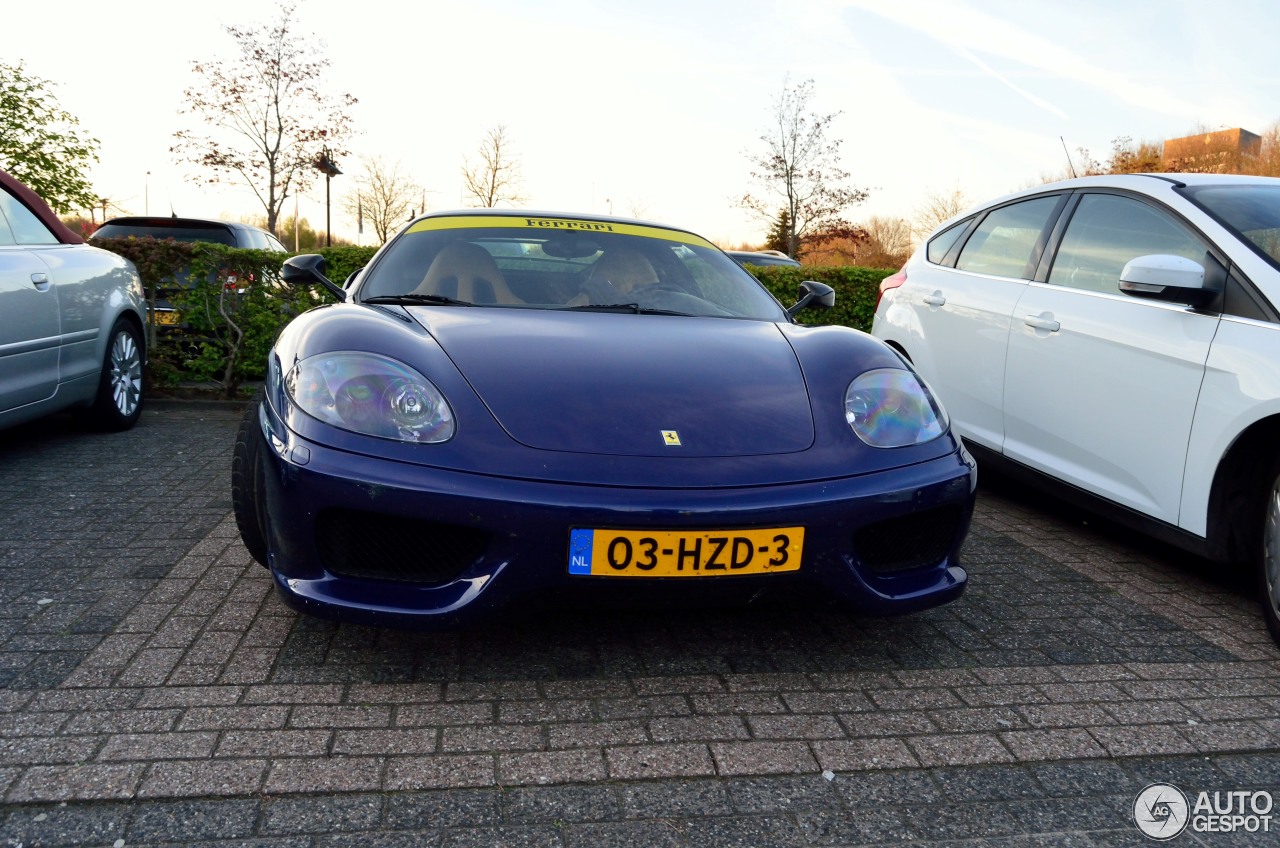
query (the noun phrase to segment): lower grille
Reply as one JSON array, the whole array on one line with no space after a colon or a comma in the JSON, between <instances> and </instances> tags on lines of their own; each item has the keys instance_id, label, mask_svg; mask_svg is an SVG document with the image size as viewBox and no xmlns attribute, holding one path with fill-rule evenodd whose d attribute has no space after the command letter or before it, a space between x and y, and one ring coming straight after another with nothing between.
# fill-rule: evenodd
<instances>
[{"instance_id":1,"label":"lower grille","mask_svg":"<svg viewBox=\"0 0 1280 848\"><path fill-rule=\"evenodd\" d=\"M960 507L951 505L893 518L865 526L854 534L855 551L859 560L873 571L884 573L909 570L938 564L946 555L954 541L961 518Z\"/></svg>"},{"instance_id":2,"label":"lower grille","mask_svg":"<svg viewBox=\"0 0 1280 848\"><path fill-rule=\"evenodd\" d=\"M333 575L423 584L444 584L456 579L482 554L489 536L478 530L442 523L348 510L327 510L318 517L317 543L321 560L326 570Z\"/></svg>"}]
</instances>

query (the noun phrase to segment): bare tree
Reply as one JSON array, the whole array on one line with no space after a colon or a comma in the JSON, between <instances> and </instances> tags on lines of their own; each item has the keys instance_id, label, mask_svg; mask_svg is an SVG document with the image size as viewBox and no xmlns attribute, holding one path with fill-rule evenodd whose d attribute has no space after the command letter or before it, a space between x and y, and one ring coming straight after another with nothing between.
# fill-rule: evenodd
<instances>
[{"instance_id":1,"label":"bare tree","mask_svg":"<svg viewBox=\"0 0 1280 848\"><path fill-rule=\"evenodd\" d=\"M856 264L867 267L884 268L897 268L904 264L910 256L912 248L912 227L905 219L872 216L862 224L862 230L866 237L858 243L858 248L855 254Z\"/></svg>"},{"instance_id":2,"label":"bare tree","mask_svg":"<svg viewBox=\"0 0 1280 848\"><path fill-rule=\"evenodd\" d=\"M204 127L175 132L174 156L212 173L202 179L207 183L242 182L252 190L266 210L267 228L274 231L286 198L307 188L318 173L316 166L323 156L331 162L347 153L343 145L350 131L349 108L358 101L349 94L331 96L323 92L320 81L330 61L318 57L314 38L293 33L294 4L281 3L277 22L268 26L226 27L239 49L239 57L229 62L218 60L193 63L193 71L200 81L186 90L180 113L200 118Z\"/></svg>"},{"instance_id":3,"label":"bare tree","mask_svg":"<svg viewBox=\"0 0 1280 848\"><path fill-rule=\"evenodd\" d=\"M490 208L503 203L520 204L528 198L521 193L521 178L518 158L514 155L505 125L499 125L489 130L478 151L479 161L473 166L465 157L462 171L465 193L480 206Z\"/></svg>"},{"instance_id":4,"label":"bare tree","mask_svg":"<svg viewBox=\"0 0 1280 848\"><path fill-rule=\"evenodd\" d=\"M347 193L342 202L342 208L350 219L357 220L372 227L379 243L385 243L398 226L408 217L415 201L422 192L422 188L403 173L400 161L389 164L379 157L362 157L362 172L354 178L355 190Z\"/></svg>"},{"instance_id":5,"label":"bare tree","mask_svg":"<svg viewBox=\"0 0 1280 848\"><path fill-rule=\"evenodd\" d=\"M915 239L922 240L942 223L966 210L971 204L961 188L957 186L949 191L932 190L927 194L925 199L913 212L911 220L911 232Z\"/></svg>"},{"instance_id":6,"label":"bare tree","mask_svg":"<svg viewBox=\"0 0 1280 848\"><path fill-rule=\"evenodd\" d=\"M822 235L829 238L857 232L845 218L846 210L866 200L868 191L843 185L850 175L840 166L840 139L829 140L827 136L832 122L839 112L823 115L808 111L813 92L813 80L807 80L790 88L786 83L772 106L770 126L759 139L766 145L762 155L748 155L752 165L751 179L775 199L760 198L748 192L737 203L755 214L762 220L773 223L779 220L779 198L787 225L787 254L797 256L804 238Z\"/></svg>"},{"instance_id":7,"label":"bare tree","mask_svg":"<svg viewBox=\"0 0 1280 848\"><path fill-rule=\"evenodd\" d=\"M1244 161L1243 173L1265 176L1280 176L1280 124L1275 124L1262 133L1260 143L1256 152L1245 156Z\"/></svg>"}]
</instances>

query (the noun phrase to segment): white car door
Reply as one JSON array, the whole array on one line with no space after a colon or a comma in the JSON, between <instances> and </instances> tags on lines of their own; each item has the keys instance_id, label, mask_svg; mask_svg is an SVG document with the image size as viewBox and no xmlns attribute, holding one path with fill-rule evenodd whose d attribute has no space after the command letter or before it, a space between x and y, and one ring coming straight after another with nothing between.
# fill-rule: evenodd
<instances>
[{"instance_id":1,"label":"white car door","mask_svg":"<svg viewBox=\"0 0 1280 848\"><path fill-rule=\"evenodd\" d=\"M1220 317L1181 305L1134 298L1120 293L1117 280L1125 263L1141 255L1172 254L1205 264L1208 245L1174 215L1153 204L1121 194L1091 193L1082 195L1066 227L1046 282L1028 285L1014 312L1004 373L1004 455L1054 477L1171 524L1177 524L1189 435L1211 343Z\"/></svg>"},{"instance_id":2,"label":"white car door","mask_svg":"<svg viewBox=\"0 0 1280 848\"><path fill-rule=\"evenodd\" d=\"M887 324L903 328L899 342L930 385L938 391L956 432L966 439L998 451L1003 441L1004 362L1011 315L1038 261L1042 237L1063 196L1051 194L999 207L988 213L965 242L952 268L923 259L908 266L907 282L896 293L885 314Z\"/></svg>"}]
</instances>

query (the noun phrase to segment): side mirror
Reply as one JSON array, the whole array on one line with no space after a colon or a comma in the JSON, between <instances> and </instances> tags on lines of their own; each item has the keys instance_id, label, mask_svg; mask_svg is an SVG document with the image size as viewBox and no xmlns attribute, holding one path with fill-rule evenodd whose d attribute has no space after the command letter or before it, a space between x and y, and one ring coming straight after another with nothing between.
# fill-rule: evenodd
<instances>
[{"instance_id":1,"label":"side mirror","mask_svg":"<svg viewBox=\"0 0 1280 848\"><path fill-rule=\"evenodd\" d=\"M347 296L343 288L334 283L325 276L327 268L325 258L319 254L305 254L288 258L283 264L280 278L287 284L293 286L309 286L319 284L337 297L338 301L345 301Z\"/></svg>"},{"instance_id":2,"label":"side mirror","mask_svg":"<svg viewBox=\"0 0 1280 848\"><path fill-rule=\"evenodd\" d=\"M835 302L835 292L830 286L810 280L801 283L798 294L800 299L791 307L787 309L788 314L792 316L807 308L819 308L828 309L833 307Z\"/></svg>"},{"instance_id":3,"label":"side mirror","mask_svg":"<svg viewBox=\"0 0 1280 848\"><path fill-rule=\"evenodd\" d=\"M1154 254L1137 257L1126 263L1119 277L1119 290L1123 293L1135 297L1199 306L1207 303L1217 295L1217 290L1207 283L1205 268L1201 264L1181 256Z\"/></svg>"}]
</instances>

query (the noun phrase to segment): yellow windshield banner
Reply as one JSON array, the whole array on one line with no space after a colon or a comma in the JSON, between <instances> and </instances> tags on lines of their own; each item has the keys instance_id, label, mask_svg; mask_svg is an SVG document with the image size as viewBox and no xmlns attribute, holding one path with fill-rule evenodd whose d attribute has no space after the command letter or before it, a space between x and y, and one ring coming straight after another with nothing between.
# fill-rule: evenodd
<instances>
[{"instance_id":1,"label":"yellow windshield banner","mask_svg":"<svg viewBox=\"0 0 1280 848\"><path fill-rule=\"evenodd\" d=\"M408 229L408 233L455 229L526 229L549 235L559 232L611 233L658 239L709 248L714 247L708 241L693 234L676 230L617 222L553 217L521 216L503 216L453 216L424 219L415 223Z\"/></svg>"}]
</instances>

